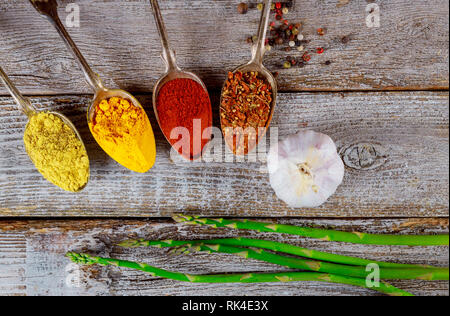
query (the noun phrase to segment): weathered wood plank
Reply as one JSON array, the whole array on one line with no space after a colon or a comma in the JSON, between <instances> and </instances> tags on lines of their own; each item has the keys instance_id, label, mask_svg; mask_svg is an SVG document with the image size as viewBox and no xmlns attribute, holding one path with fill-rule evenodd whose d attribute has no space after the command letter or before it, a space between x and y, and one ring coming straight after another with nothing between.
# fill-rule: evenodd
<instances>
[{"instance_id":1,"label":"weathered wood plank","mask_svg":"<svg viewBox=\"0 0 450 316\"><path fill-rule=\"evenodd\" d=\"M435 247L367 246L328 242L291 236L240 231L225 229L216 230L208 227L195 227L162 220L103 220L33 221L0 221L0 295L10 294L25 295L290 295L377 295L377 293L355 287L313 282L309 283L234 285L219 285L189 284L155 278L140 272L112 267L83 267L79 272L79 281L76 288L66 285L66 281L76 270L63 255L68 251L81 251L99 255L146 262L162 268L198 274L230 272L255 272L286 271L283 267L228 255L198 253L180 256L171 255L167 249L142 248L138 249L123 249L114 245L125 238L174 239L189 239L216 238L237 236L269 239L287 242L309 248L378 260L417 264L432 264L438 266L448 266L449 255L447 247ZM423 234L448 233L448 219L435 218L429 219L412 218L410 219L371 219L349 220L315 219L276 219L281 223L332 228L349 231L359 231L375 233ZM448 282L395 281L394 284L417 295L448 295ZM3 241L9 246L4 248Z\"/></svg>"},{"instance_id":2,"label":"weathered wood plank","mask_svg":"<svg viewBox=\"0 0 450 316\"><path fill-rule=\"evenodd\" d=\"M307 48L312 52L318 47L324 47L327 51L321 55L314 54L311 62L304 68L280 69L287 55L300 57L302 53L295 51L288 53L281 49L273 49L266 55L266 65L273 71L280 71L280 89L292 91L318 90L449 89L448 29L449 3L445 0L436 0L432 2L399 0L379 1L381 23L379 28L368 28L365 23L367 0L353 0L344 6L338 6L335 0L318 1L312 0L295 1L295 6L286 17L291 21L303 22L305 37L312 41ZM161 50L149 3L145 0L94 0L79 0L81 27L69 30L87 59L101 76L108 87L121 87L131 91L150 92L157 79L163 73L163 64L159 57ZM245 15L238 14L236 8L238 1L196 1L173 0L160 2L171 40L177 52L180 66L197 72L211 88L220 88L227 72L250 59L250 47L244 40L256 32L259 14L255 8ZM79 69L52 26L35 12L27 1L9 0L0 2L0 31L2 35L0 49L2 65L24 92L31 94L56 94L91 93ZM62 20L66 18L65 8L72 0L59 1ZM321 38L316 34L317 27L327 27L327 34ZM351 39L346 45L341 40L345 35ZM323 65L329 59L332 65ZM0 87L0 93L5 94L4 88Z\"/></svg>"},{"instance_id":3,"label":"weathered wood plank","mask_svg":"<svg viewBox=\"0 0 450 316\"><path fill-rule=\"evenodd\" d=\"M278 200L270 186L261 156L254 162L217 162L181 165L170 159L169 146L161 134L152 115L151 119L156 131L158 156L155 167L147 174L135 174L118 165L103 153L91 136L86 125L84 112L90 97L70 96L32 98L43 109L57 109L68 115L80 129L91 159L91 180L86 190L78 194L67 193L47 183L34 168L23 148L22 137L26 117L18 111L10 98L0 98L0 216L145 216L160 217L186 210L206 215L229 216L318 216L363 217L448 216L449 190L449 151L448 116L449 104L447 92L391 92L387 93L321 93L281 94L272 125L278 129L281 138L305 127L326 133L334 139L347 166L344 181L332 198L321 207L310 209L291 209ZM139 98L150 113L151 96L144 96Z\"/></svg>"}]
</instances>

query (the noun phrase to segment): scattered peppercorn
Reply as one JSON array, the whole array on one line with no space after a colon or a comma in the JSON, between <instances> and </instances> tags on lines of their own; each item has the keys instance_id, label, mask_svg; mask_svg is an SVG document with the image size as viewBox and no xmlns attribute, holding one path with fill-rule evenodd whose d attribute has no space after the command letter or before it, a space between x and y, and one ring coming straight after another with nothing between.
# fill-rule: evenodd
<instances>
[{"instance_id":1,"label":"scattered peppercorn","mask_svg":"<svg viewBox=\"0 0 450 316\"><path fill-rule=\"evenodd\" d=\"M305 62L307 62L311 60L311 56L307 53L309 52L305 52L302 57Z\"/></svg>"},{"instance_id":2,"label":"scattered peppercorn","mask_svg":"<svg viewBox=\"0 0 450 316\"><path fill-rule=\"evenodd\" d=\"M317 31L318 35L321 36L325 35L326 31L326 29L324 28L318 28Z\"/></svg>"},{"instance_id":3,"label":"scattered peppercorn","mask_svg":"<svg viewBox=\"0 0 450 316\"><path fill-rule=\"evenodd\" d=\"M284 41L283 40L281 37L277 37L279 38L276 38L275 43L278 45L282 45Z\"/></svg>"},{"instance_id":4,"label":"scattered peppercorn","mask_svg":"<svg viewBox=\"0 0 450 316\"><path fill-rule=\"evenodd\" d=\"M301 68L305 66L311 59L311 54L305 50L310 40L305 40L305 36L301 33L302 27L302 23L290 23L283 15L288 14L293 4L293 0L287 0L284 2L275 2L271 4L271 12L275 15L275 20L271 21L269 25L270 36L265 43L266 50L270 50L273 46L283 46L279 48L289 53L294 47L298 51L303 53L299 59L294 57L288 56L282 66L287 69L297 65ZM261 3L246 5L246 7L244 2L240 3L238 8L239 12L248 10L248 8L256 8L260 11L264 9L264 4ZM316 29L316 31L319 36L324 36L327 32L327 28L321 27ZM313 51L318 54L323 54L326 50L322 47L318 47ZM344 36L341 40L344 44L350 40L348 36ZM257 38L249 38L246 40L250 43L255 42ZM331 61L328 60L323 63L326 65L330 65Z\"/></svg>"},{"instance_id":5,"label":"scattered peppercorn","mask_svg":"<svg viewBox=\"0 0 450 316\"><path fill-rule=\"evenodd\" d=\"M253 40L252 37L248 37L247 39L247 43L251 44L252 42L253 44Z\"/></svg>"},{"instance_id":6,"label":"scattered peppercorn","mask_svg":"<svg viewBox=\"0 0 450 316\"><path fill-rule=\"evenodd\" d=\"M341 41L343 44L347 44L349 42L350 38L347 36L343 36L345 37L342 37Z\"/></svg>"},{"instance_id":7,"label":"scattered peppercorn","mask_svg":"<svg viewBox=\"0 0 450 316\"><path fill-rule=\"evenodd\" d=\"M238 5L238 9L237 7L239 13L242 14L246 14L248 11L248 4L244 3L239 3Z\"/></svg>"}]
</instances>

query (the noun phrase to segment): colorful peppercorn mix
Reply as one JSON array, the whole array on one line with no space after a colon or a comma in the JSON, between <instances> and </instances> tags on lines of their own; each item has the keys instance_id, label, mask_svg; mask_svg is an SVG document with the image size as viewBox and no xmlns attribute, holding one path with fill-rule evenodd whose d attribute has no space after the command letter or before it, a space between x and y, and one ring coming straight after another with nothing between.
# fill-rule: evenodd
<instances>
[{"instance_id":1,"label":"colorful peppercorn mix","mask_svg":"<svg viewBox=\"0 0 450 316\"><path fill-rule=\"evenodd\" d=\"M265 43L267 52L273 48L288 52L294 51L303 52L298 62L296 59L289 60L289 65L283 61L280 65L284 68L289 68L294 66L303 67L311 60L311 54L305 51L307 45L311 41L305 39L305 35L301 33L302 31L302 23L290 23L284 16L289 13L290 9L293 5L293 0L288 0L283 2L276 2L271 4L271 10L275 17L275 21L271 21L269 24L269 36ZM320 27L316 29L317 36L322 36L326 35L327 31L326 27ZM320 46L312 51L318 54L323 54L326 50ZM341 42L348 43L348 37L344 37ZM251 43L254 42L248 39L247 42ZM261 10L263 6L261 2Z\"/></svg>"}]
</instances>

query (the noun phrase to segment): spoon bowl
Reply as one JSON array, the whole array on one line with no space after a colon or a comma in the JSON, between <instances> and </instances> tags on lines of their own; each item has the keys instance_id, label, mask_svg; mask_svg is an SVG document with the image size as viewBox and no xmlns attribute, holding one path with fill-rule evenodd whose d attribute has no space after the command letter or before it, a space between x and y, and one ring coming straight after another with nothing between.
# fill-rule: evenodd
<instances>
[{"instance_id":1,"label":"spoon bowl","mask_svg":"<svg viewBox=\"0 0 450 316\"><path fill-rule=\"evenodd\" d=\"M240 72L244 73L253 72L257 72L259 76L264 78L271 87L272 93L272 102L271 102L269 115L262 133L258 132L256 141L242 154L244 155L250 153L257 145L260 139L263 138L269 127L276 107L277 89L277 83L275 78L272 74L262 63L265 50L265 42L268 26L270 14L272 0L264 0L264 8L262 12L258 30L257 40L252 47L252 58L249 62L238 67L231 72L233 73ZM225 128L222 122L222 114L220 118L222 130L226 138ZM227 80L223 83L222 92L223 92L227 84ZM220 101L220 105L222 105L223 97L222 99L223 93L221 93ZM234 144L228 144L233 152Z\"/></svg>"},{"instance_id":2,"label":"spoon bowl","mask_svg":"<svg viewBox=\"0 0 450 316\"><path fill-rule=\"evenodd\" d=\"M154 86L152 98L155 115L158 123L167 141L171 144L168 134L167 136L162 127L158 112L158 106L157 102L160 89L167 83L176 79L190 79L200 84L209 99L209 94L206 86L202 80L194 73L181 70L177 65L175 53L169 45L168 37L158 2L157 0L150 0L155 20L160 37L163 50L161 56L166 65L166 71L157 82L155 86ZM212 110L210 105L208 112L208 126L212 126ZM189 160L195 160L201 157L201 153L197 156L189 157ZM188 158L183 155L182 156L187 159ZM211 105L210 99L209 102Z\"/></svg>"},{"instance_id":3,"label":"spoon bowl","mask_svg":"<svg viewBox=\"0 0 450 316\"><path fill-rule=\"evenodd\" d=\"M31 104L30 100L22 95L15 86L0 66L0 79L4 84L12 96L23 112L27 115L28 119L37 114L44 111L39 111ZM67 117L62 114L58 112L52 111L45 111L47 113L54 115L62 120L63 123L70 128L80 142L83 148L84 152L88 153L87 152L84 142L76 127L74 125ZM85 184L74 192L79 192L83 190L87 185L89 181L90 175L90 169L88 169L88 177ZM28 151L26 147L25 147L27 154L31 159L32 155ZM29 121L28 122L25 129L29 128L28 127Z\"/></svg>"}]
</instances>

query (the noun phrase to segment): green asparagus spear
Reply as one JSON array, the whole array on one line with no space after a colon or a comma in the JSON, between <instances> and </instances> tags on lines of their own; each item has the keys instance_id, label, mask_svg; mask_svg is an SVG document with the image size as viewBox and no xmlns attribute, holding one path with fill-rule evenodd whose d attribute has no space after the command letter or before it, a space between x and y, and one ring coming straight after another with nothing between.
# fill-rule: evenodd
<instances>
[{"instance_id":1,"label":"green asparagus spear","mask_svg":"<svg viewBox=\"0 0 450 316\"><path fill-rule=\"evenodd\" d=\"M372 234L356 232L346 232L289 225L267 223L245 220L240 221L236 220L202 218L202 217L179 214L173 217L174 221L195 225L207 225L215 228L222 227L227 227L237 229L255 230L261 232L273 232L282 233L320 239L328 241L334 241L361 244L388 245L428 246L445 245L449 245L449 235L400 235Z\"/></svg>"},{"instance_id":2,"label":"green asparagus spear","mask_svg":"<svg viewBox=\"0 0 450 316\"><path fill-rule=\"evenodd\" d=\"M397 288L385 282L380 282L378 287L368 287L364 279L355 278L324 273L310 272L291 272L269 273L226 274L206 275L192 275L169 271L157 268L144 263L139 263L128 261L109 258L96 257L85 254L81 254L70 252L66 256L75 263L88 265L97 264L106 266L111 265L119 267L124 267L138 270L149 273L153 276L181 281L197 283L249 283L272 282L312 281L344 284L368 288L386 294L394 296L412 296L412 294Z\"/></svg>"},{"instance_id":3,"label":"green asparagus spear","mask_svg":"<svg viewBox=\"0 0 450 316\"><path fill-rule=\"evenodd\" d=\"M200 251L234 254L245 258L249 258L262 261L302 270L329 273L360 278L366 278L373 270L366 271L366 267L342 265L326 262L307 260L299 258L293 258L271 253L261 249L256 250L245 248L215 244L194 243L188 246L183 246L176 248L180 253L191 250ZM449 269L441 268L430 269L422 268L397 269L389 268L380 268L380 279L386 280L401 279L440 280L449 280ZM166 244L157 244L157 245L162 246Z\"/></svg>"},{"instance_id":4,"label":"green asparagus spear","mask_svg":"<svg viewBox=\"0 0 450 316\"><path fill-rule=\"evenodd\" d=\"M433 266L423 265L404 264L385 262L340 255L304 248L292 245L273 241L238 237L236 238L202 240L190 240L186 241L166 240L161 241L139 240L127 240L119 243L119 246L130 248L145 247L153 246L154 247L177 247L186 245L191 246L196 243L205 244L216 244L241 247L248 247L259 248L295 255L306 258L342 264L358 266L366 266L369 264L376 264L381 268L424 268L433 269Z\"/></svg>"}]
</instances>

